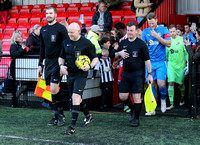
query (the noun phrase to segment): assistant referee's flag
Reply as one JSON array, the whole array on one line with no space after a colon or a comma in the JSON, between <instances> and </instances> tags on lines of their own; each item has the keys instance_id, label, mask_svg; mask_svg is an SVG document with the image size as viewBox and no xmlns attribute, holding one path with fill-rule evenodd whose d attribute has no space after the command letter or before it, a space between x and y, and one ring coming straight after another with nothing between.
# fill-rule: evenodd
<instances>
[{"instance_id":1,"label":"assistant referee's flag","mask_svg":"<svg viewBox=\"0 0 200 145\"><path fill-rule=\"evenodd\" d=\"M50 101L51 103L52 101L52 97L51 90L49 85L46 85L46 82L43 78L42 80L40 76L38 79L38 80L35 90L34 94L45 99Z\"/></svg>"},{"instance_id":2,"label":"assistant referee's flag","mask_svg":"<svg viewBox=\"0 0 200 145\"><path fill-rule=\"evenodd\" d=\"M153 94L151 85L150 83L145 93L144 99L146 112L150 112L151 113L156 109L157 105L157 103Z\"/></svg>"}]
</instances>

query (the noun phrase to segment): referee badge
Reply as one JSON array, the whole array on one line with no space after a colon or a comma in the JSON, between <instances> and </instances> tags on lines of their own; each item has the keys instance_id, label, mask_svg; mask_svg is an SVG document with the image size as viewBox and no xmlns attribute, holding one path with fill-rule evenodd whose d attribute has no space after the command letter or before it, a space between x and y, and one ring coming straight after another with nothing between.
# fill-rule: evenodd
<instances>
[{"instance_id":1,"label":"referee badge","mask_svg":"<svg viewBox=\"0 0 200 145\"><path fill-rule=\"evenodd\" d=\"M138 51L133 51L132 53L132 57L138 57Z\"/></svg>"},{"instance_id":2,"label":"referee badge","mask_svg":"<svg viewBox=\"0 0 200 145\"><path fill-rule=\"evenodd\" d=\"M51 35L51 42L56 42L56 35Z\"/></svg>"},{"instance_id":3,"label":"referee badge","mask_svg":"<svg viewBox=\"0 0 200 145\"><path fill-rule=\"evenodd\" d=\"M81 55L81 51L75 51L75 57L79 57Z\"/></svg>"}]
</instances>

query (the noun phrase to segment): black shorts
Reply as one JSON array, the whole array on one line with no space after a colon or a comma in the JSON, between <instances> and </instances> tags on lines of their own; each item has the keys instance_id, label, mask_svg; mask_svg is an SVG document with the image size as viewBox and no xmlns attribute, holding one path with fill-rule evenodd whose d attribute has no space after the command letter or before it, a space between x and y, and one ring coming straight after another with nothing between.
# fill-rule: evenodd
<instances>
[{"instance_id":1,"label":"black shorts","mask_svg":"<svg viewBox=\"0 0 200 145\"><path fill-rule=\"evenodd\" d=\"M119 89L119 93L142 93L144 90L144 79L145 81L144 71L142 70L143 71L131 72L126 72L124 70L121 74L121 79Z\"/></svg>"},{"instance_id":2,"label":"black shorts","mask_svg":"<svg viewBox=\"0 0 200 145\"><path fill-rule=\"evenodd\" d=\"M79 72L77 73L71 74L67 76L67 82L69 90L70 95L71 97L73 93L78 94L81 96L83 95L83 92L86 84L87 78L88 73L87 75L87 73Z\"/></svg>"},{"instance_id":3,"label":"black shorts","mask_svg":"<svg viewBox=\"0 0 200 145\"><path fill-rule=\"evenodd\" d=\"M57 84L61 82L62 77L60 75L60 68L58 64L58 58L54 59L45 59L45 76L46 84L49 85L51 84L49 83L55 83Z\"/></svg>"}]
</instances>

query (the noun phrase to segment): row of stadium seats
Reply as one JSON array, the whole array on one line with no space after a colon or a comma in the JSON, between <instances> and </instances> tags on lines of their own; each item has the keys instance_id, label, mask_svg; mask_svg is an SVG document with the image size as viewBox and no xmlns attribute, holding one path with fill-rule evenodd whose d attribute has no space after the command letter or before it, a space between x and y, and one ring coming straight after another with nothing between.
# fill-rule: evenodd
<instances>
[{"instance_id":1,"label":"row of stadium seats","mask_svg":"<svg viewBox=\"0 0 200 145\"><path fill-rule=\"evenodd\" d=\"M73 3L67 4L69 3L50 4L43 4L29 5L17 6L13 6L10 11L11 12L15 12L19 13L26 12L40 12L45 11L46 8L50 6L56 7L58 11L85 11L83 10L89 11L96 10L96 6L98 5L98 2L94 3L90 2L84 2L82 3ZM123 1L120 6L120 9L130 9L131 3L133 2L129 1Z\"/></svg>"}]
</instances>

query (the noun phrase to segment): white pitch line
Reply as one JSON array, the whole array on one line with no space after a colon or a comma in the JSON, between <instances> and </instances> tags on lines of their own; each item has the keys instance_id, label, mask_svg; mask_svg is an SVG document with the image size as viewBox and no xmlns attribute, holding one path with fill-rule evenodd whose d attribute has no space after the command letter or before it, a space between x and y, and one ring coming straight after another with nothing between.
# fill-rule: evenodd
<instances>
[{"instance_id":1,"label":"white pitch line","mask_svg":"<svg viewBox=\"0 0 200 145\"><path fill-rule=\"evenodd\" d=\"M32 138L21 137L15 136L4 135L0 135L0 137L9 138L15 139L30 140L35 141L48 142L55 143L70 144L81 145L85 145L87 144L80 143L76 143L68 142L53 140L48 140L44 139Z\"/></svg>"}]
</instances>

